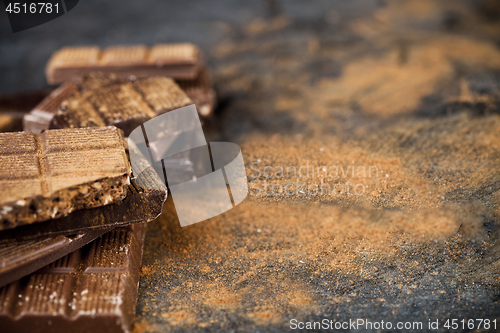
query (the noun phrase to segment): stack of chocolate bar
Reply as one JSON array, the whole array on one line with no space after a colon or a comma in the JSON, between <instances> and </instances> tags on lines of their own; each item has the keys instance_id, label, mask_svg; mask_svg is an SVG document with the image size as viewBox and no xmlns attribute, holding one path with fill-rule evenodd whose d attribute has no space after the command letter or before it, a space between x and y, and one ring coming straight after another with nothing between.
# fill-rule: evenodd
<instances>
[{"instance_id":1,"label":"stack of chocolate bar","mask_svg":"<svg viewBox=\"0 0 500 333\"><path fill-rule=\"evenodd\" d=\"M0 328L6 332L58 332L64 330L75 332L88 332L94 329L103 332L129 332L134 315L146 223L160 215L167 196L167 188L153 167L146 167L138 179L131 170L128 149L125 138L142 123L160 114L194 103L202 119L212 115L216 97L210 84L208 70L204 67L201 52L190 43L153 46L113 47L103 50L96 47L65 48L55 53L48 63L46 74L49 83L60 85L23 117L23 131L0 134ZM14 114L23 110L8 110Z\"/></svg>"}]
</instances>

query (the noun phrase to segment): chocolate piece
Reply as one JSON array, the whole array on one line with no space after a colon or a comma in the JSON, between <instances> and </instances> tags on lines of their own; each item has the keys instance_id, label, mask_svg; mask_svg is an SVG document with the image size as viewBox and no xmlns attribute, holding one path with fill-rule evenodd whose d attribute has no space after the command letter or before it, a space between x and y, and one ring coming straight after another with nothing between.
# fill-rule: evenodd
<instances>
[{"instance_id":1,"label":"chocolate piece","mask_svg":"<svg viewBox=\"0 0 500 333\"><path fill-rule=\"evenodd\" d=\"M146 224L142 223L112 230L84 247L29 276L0 289L0 327L7 332L58 332L69 331L74 333L81 332L130 332L130 326L134 317L144 236Z\"/></svg>"},{"instance_id":2,"label":"chocolate piece","mask_svg":"<svg viewBox=\"0 0 500 333\"><path fill-rule=\"evenodd\" d=\"M129 184L127 195L124 200L105 206L88 209L77 210L67 216L38 223L35 225L30 225L22 226L0 232L0 243L24 240L38 239L42 237L65 235L126 225L135 223L152 221L161 214L163 205L167 197L167 189L161 180L150 166L146 171L142 172L140 176L140 182L145 188L139 187L133 179L130 186Z\"/></svg>"},{"instance_id":3,"label":"chocolate piece","mask_svg":"<svg viewBox=\"0 0 500 333\"><path fill-rule=\"evenodd\" d=\"M0 287L24 276L42 267L79 248L112 228L134 223L149 222L161 214L162 208L167 196L167 191L165 185L144 158L137 151L134 155L134 163L140 163L144 170L138 178L134 179L129 187L127 196L123 201L100 207L75 211L67 216L62 218L2 231L0 235ZM146 190L137 186L136 180L143 186Z\"/></svg>"},{"instance_id":4,"label":"chocolate piece","mask_svg":"<svg viewBox=\"0 0 500 333\"><path fill-rule=\"evenodd\" d=\"M71 129L47 131L38 136L30 132L0 133L0 196L0 230L64 216L77 209L97 207L121 200L126 196L130 170L120 131L114 127Z\"/></svg>"},{"instance_id":5,"label":"chocolate piece","mask_svg":"<svg viewBox=\"0 0 500 333\"><path fill-rule=\"evenodd\" d=\"M7 95L0 96L0 132L14 132L23 130L22 120L24 115L29 112L38 104L50 93L50 89L39 89L25 92L7 94Z\"/></svg>"},{"instance_id":6,"label":"chocolate piece","mask_svg":"<svg viewBox=\"0 0 500 333\"><path fill-rule=\"evenodd\" d=\"M110 230L111 229L102 229L74 235L50 237L34 240L12 241L4 242L0 241L0 287L19 279L43 267L76 250Z\"/></svg>"},{"instance_id":7,"label":"chocolate piece","mask_svg":"<svg viewBox=\"0 0 500 333\"><path fill-rule=\"evenodd\" d=\"M209 117L212 115L216 105L216 98L215 91L213 90L208 69L204 67L198 74L196 78L192 80L176 80L177 84L183 89L189 98L193 101L196 106L197 110L201 117Z\"/></svg>"},{"instance_id":8,"label":"chocolate piece","mask_svg":"<svg viewBox=\"0 0 500 333\"><path fill-rule=\"evenodd\" d=\"M95 46L71 47L64 48L53 54L46 67L46 76L49 84L58 84L62 82L79 78L91 72L97 71L116 74L119 78L126 78L132 75L138 78L154 76L164 76L182 79L194 79L203 63L201 52L194 44L159 44L149 48L141 45L135 46L116 46L102 50Z\"/></svg>"},{"instance_id":9,"label":"chocolate piece","mask_svg":"<svg viewBox=\"0 0 500 333\"><path fill-rule=\"evenodd\" d=\"M129 81L118 79L113 74L92 73L84 78L75 88L69 84L65 84L55 93L46 99L34 110L24 117L25 131L39 131L45 129L87 127L113 125L123 130L126 137L134 129L147 120L158 115L193 103L172 79L164 77L154 77ZM69 91L73 91L67 99L63 98ZM58 110L53 107L58 104L62 104Z\"/></svg>"}]
</instances>

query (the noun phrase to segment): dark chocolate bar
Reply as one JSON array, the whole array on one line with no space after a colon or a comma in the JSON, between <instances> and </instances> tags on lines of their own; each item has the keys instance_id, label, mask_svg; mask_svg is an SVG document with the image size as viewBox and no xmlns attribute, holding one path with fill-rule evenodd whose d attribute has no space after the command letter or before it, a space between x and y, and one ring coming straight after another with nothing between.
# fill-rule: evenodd
<instances>
[{"instance_id":1,"label":"dark chocolate bar","mask_svg":"<svg viewBox=\"0 0 500 333\"><path fill-rule=\"evenodd\" d=\"M212 115L216 105L216 95L211 83L209 71L207 68L203 68L198 74L195 79L180 79L176 80L177 84L181 87L187 95L193 102L196 106L197 110L201 117L206 118Z\"/></svg>"},{"instance_id":2,"label":"dark chocolate bar","mask_svg":"<svg viewBox=\"0 0 500 333\"><path fill-rule=\"evenodd\" d=\"M105 127L101 128L71 129L47 131L38 136L30 132L0 133L0 230L7 229L27 224L65 216L75 210L96 207L119 201L125 198L130 180L130 168L120 131L114 127Z\"/></svg>"},{"instance_id":3,"label":"dark chocolate bar","mask_svg":"<svg viewBox=\"0 0 500 333\"><path fill-rule=\"evenodd\" d=\"M193 44L186 43L184 44L159 44L149 48L142 45L132 46L115 46L102 50L95 46L71 47L64 48L53 54L46 67L46 76L49 84L58 84L70 80L77 79L91 72L96 71L115 74L122 79L133 75L138 78L154 76L164 76L181 79L194 79L203 63L201 51Z\"/></svg>"},{"instance_id":4,"label":"dark chocolate bar","mask_svg":"<svg viewBox=\"0 0 500 333\"><path fill-rule=\"evenodd\" d=\"M188 105L193 103L172 79L164 77L154 77L130 81L118 79L112 74L92 73L82 79L76 87L69 83L65 84L45 100L24 118L24 130L36 132L46 129L89 127L113 125L123 130L126 137L135 128L151 118L163 113ZM59 104L59 108L54 107Z\"/></svg>"},{"instance_id":5,"label":"dark chocolate bar","mask_svg":"<svg viewBox=\"0 0 500 333\"><path fill-rule=\"evenodd\" d=\"M0 289L0 326L4 332L30 333L45 332L105 332L109 333L120 332L130 332L130 327L134 317L138 286L143 244L146 224L142 223L119 228L107 233L86 246L64 257L33 274L6 286Z\"/></svg>"},{"instance_id":6,"label":"dark chocolate bar","mask_svg":"<svg viewBox=\"0 0 500 333\"><path fill-rule=\"evenodd\" d=\"M88 232L65 236L61 235L53 237L46 237L41 239L3 242L0 239L0 287L6 285L23 277L45 266L70 253L99 237L111 229L102 229Z\"/></svg>"}]
</instances>

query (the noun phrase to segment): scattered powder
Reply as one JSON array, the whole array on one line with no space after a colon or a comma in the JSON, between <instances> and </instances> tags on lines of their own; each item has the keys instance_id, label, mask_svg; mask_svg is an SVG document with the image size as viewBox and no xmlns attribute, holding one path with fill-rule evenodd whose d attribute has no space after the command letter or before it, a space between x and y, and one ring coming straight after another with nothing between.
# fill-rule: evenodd
<instances>
[{"instance_id":1,"label":"scattered powder","mask_svg":"<svg viewBox=\"0 0 500 333\"><path fill-rule=\"evenodd\" d=\"M497 101L469 91L460 70L468 71L488 66L487 70L500 69L500 51L493 43L441 32L425 33L425 29L441 28L443 15L449 9L428 1L389 2L371 15L344 26L363 41L344 43L340 28L339 43L324 42L312 33L284 35L290 39L274 38L296 26L291 19L280 16L273 20L255 19L237 37L220 43L211 53L221 64L213 70L222 96L234 97L220 116L225 136L242 147L251 195L237 207L208 221L180 229L171 197L167 202L161 217L149 225L142 269L138 314L152 318L150 328L140 319L135 326L136 333L164 329L232 329L235 323L258 331L259 326L283 331L290 318L345 315L354 305L399 312L409 303L423 302L423 298L449 305L450 297L472 300L475 294L468 289L474 283L498 290L499 253L497 220L500 215L500 194L498 182L498 162L500 119L497 115L480 116L459 110L439 118L418 116L417 112L429 95L438 94L444 104L437 103L440 109L451 103L487 103L493 111ZM325 194L306 187L325 184L356 187L359 183L365 189L361 195L343 192ZM305 177L276 174L280 167L310 168ZM282 190L284 186L299 181L307 186L291 193ZM324 76L322 71L336 64L342 69ZM457 87L447 95L440 95L440 87ZM379 173L369 175L369 167L374 167ZM339 173L331 174L333 165Z\"/></svg>"}]
</instances>

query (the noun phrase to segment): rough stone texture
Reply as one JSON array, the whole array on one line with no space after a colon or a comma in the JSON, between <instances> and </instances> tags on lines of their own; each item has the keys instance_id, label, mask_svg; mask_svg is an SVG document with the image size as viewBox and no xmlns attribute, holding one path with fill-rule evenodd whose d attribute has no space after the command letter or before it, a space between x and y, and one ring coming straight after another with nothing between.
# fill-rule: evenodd
<instances>
[{"instance_id":1,"label":"rough stone texture","mask_svg":"<svg viewBox=\"0 0 500 333\"><path fill-rule=\"evenodd\" d=\"M441 331L446 319L500 318L500 245L497 228L500 210L500 89L500 38L499 7L496 1L275 1L271 2L220 1L153 2L83 2L62 18L18 35L5 34L0 45L2 91L43 84L43 65L53 51L65 45L96 44L102 47L114 44L151 44L161 42L193 42L200 45L207 55L220 101L217 126L209 135L242 145L252 195L236 208L216 218L180 229L170 200L164 214L150 225L146 239L134 332L190 331L288 331L290 318L301 321L329 319L340 321L362 318L374 321L421 321L426 329L428 321L439 319ZM3 22L0 31L9 31Z\"/></svg>"}]
</instances>

